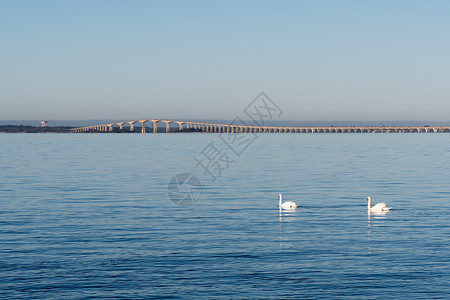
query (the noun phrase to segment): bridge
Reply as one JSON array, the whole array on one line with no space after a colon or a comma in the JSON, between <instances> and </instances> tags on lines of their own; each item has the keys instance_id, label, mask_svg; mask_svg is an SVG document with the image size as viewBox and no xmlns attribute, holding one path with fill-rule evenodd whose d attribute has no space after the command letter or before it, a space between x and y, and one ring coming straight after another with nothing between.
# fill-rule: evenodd
<instances>
[{"instance_id":1,"label":"bridge","mask_svg":"<svg viewBox=\"0 0 450 300\"><path fill-rule=\"evenodd\" d=\"M190 131L212 133L308 133L400 133L427 133L450 132L450 126L341 126L311 127L275 126L264 126L237 124L225 124L201 122L160 119L143 119L137 120L111 123L75 128L68 130L73 133L113 132L117 130L124 131L134 132L136 123L141 123L140 131L146 134L146 122L152 122L152 132L157 134L158 130L157 124L160 122L165 124L165 132L188 132ZM176 123L179 127L175 131L171 130L170 124Z\"/></svg>"}]
</instances>

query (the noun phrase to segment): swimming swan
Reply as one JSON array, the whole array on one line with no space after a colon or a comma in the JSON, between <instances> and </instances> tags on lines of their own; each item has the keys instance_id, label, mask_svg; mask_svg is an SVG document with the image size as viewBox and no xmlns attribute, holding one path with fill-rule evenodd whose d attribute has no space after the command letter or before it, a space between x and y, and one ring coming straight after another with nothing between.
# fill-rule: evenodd
<instances>
[{"instance_id":1,"label":"swimming swan","mask_svg":"<svg viewBox=\"0 0 450 300\"><path fill-rule=\"evenodd\" d=\"M379 203L371 207L371 196L367 197L368 205L367 204L368 213L372 212L379 213L387 212L392 208L388 207L385 203Z\"/></svg>"},{"instance_id":2,"label":"swimming swan","mask_svg":"<svg viewBox=\"0 0 450 300\"><path fill-rule=\"evenodd\" d=\"M279 209L294 209L298 207L298 206L295 202L291 201L288 201L283 203L282 200L282 195L281 193L278 195L279 199Z\"/></svg>"}]
</instances>

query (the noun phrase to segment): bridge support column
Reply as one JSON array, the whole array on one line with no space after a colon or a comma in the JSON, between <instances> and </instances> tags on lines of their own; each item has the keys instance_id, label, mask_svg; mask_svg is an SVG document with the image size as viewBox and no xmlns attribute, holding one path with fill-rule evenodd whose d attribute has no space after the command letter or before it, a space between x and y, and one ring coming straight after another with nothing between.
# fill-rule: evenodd
<instances>
[{"instance_id":1,"label":"bridge support column","mask_svg":"<svg viewBox=\"0 0 450 300\"><path fill-rule=\"evenodd\" d=\"M145 125L146 121L139 121L142 123L142 127L141 131L142 133L146 133L146 130Z\"/></svg>"},{"instance_id":2,"label":"bridge support column","mask_svg":"<svg viewBox=\"0 0 450 300\"><path fill-rule=\"evenodd\" d=\"M170 122L165 122L166 124L166 133L170 133Z\"/></svg>"},{"instance_id":3,"label":"bridge support column","mask_svg":"<svg viewBox=\"0 0 450 300\"><path fill-rule=\"evenodd\" d=\"M153 125L153 133L157 133L157 121L152 121Z\"/></svg>"}]
</instances>

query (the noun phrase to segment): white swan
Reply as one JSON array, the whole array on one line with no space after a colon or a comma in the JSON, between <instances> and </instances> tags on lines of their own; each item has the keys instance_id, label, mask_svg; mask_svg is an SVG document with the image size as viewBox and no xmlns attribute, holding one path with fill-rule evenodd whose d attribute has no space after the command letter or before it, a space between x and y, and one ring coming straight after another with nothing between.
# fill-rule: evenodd
<instances>
[{"instance_id":1,"label":"white swan","mask_svg":"<svg viewBox=\"0 0 450 300\"><path fill-rule=\"evenodd\" d=\"M370 214L371 212L380 213L388 212L391 208L389 207L384 203L379 203L371 207L371 196L367 197L368 204L367 205L368 213Z\"/></svg>"},{"instance_id":2,"label":"white swan","mask_svg":"<svg viewBox=\"0 0 450 300\"><path fill-rule=\"evenodd\" d=\"M278 195L279 199L279 209L286 209L286 210L290 209L294 209L298 207L298 206L295 202L291 201L288 201L283 203L282 200L282 195L281 193Z\"/></svg>"}]
</instances>

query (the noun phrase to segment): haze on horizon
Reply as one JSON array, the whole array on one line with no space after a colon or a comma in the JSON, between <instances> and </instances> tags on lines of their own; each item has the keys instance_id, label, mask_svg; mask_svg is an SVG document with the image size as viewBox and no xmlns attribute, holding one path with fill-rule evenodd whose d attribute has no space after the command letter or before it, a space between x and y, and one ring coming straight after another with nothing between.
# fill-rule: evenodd
<instances>
[{"instance_id":1,"label":"haze on horizon","mask_svg":"<svg viewBox=\"0 0 450 300\"><path fill-rule=\"evenodd\" d=\"M441 121L450 120L449 54L450 2L446 1L252 1L102 1L23 1L5 0L0 2L0 36L2 40L0 78L1 120L31 120L42 119L65 120L112 119L122 120L154 117L180 119L233 119L263 90L284 110L282 120L418 120Z\"/></svg>"}]
</instances>

